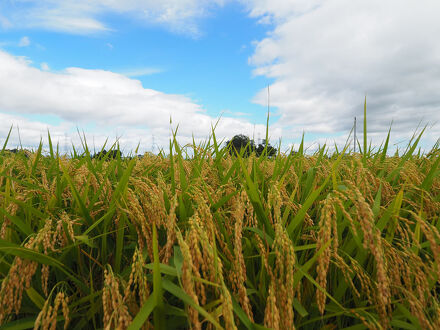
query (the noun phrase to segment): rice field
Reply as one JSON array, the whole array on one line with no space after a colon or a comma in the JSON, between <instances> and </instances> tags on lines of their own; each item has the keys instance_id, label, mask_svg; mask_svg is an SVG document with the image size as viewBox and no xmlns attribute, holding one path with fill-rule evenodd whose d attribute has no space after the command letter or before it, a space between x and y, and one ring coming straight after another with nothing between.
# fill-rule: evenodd
<instances>
[{"instance_id":1,"label":"rice field","mask_svg":"<svg viewBox=\"0 0 440 330\"><path fill-rule=\"evenodd\" d=\"M440 329L440 181L439 176L440 150L437 144L427 155L416 150L422 134L414 137L403 154L387 156L389 136L382 147L376 150L367 147L366 136L360 153L347 152L347 147L330 154L324 145L313 155L304 154L303 142L296 153L274 157L231 156L212 133L210 140L198 145L180 147L174 135L168 154L146 154L141 158L92 158L86 143L70 157L60 155L49 140L49 153L43 156L42 145L32 154L6 152L7 138L0 156L0 325L5 329L325 329Z\"/></svg>"}]
</instances>

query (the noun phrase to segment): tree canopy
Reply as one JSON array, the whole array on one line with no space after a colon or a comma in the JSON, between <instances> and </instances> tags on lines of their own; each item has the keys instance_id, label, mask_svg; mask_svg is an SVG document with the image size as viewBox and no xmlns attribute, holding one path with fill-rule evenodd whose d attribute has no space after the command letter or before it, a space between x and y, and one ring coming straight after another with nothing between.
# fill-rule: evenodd
<instances>
[{"instance_id":1,"label":"tree canopy","mask_svg":"<svg viewBox=\"0 0 440 330\"><path fill-rule=\"evenodd\" d=\"M261 143L257 146L254 141L247 136L243 135L244 134L235 135L231 140L226 141L226 146L229 150L229 153L232 155L240 154L244 157L248 157L252 152L255 152L257 156L263 155L266 147L266 153L269 158L275 156L277 153L277 149L272 146L263 139Z\"/></svg>"}]
</instances>

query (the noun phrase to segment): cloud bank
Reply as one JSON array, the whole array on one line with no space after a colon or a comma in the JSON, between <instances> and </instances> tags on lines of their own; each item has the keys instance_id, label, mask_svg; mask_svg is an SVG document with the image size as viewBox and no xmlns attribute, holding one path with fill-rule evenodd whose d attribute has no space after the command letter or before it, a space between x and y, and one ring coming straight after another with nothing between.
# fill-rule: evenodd
<instances>
[{"instance_id":1,"label":"cloud bank","mask_svg":"<svg viewBox=\"0 0 440 330\"><path fill-rule=\"evenodd\" d=\"M181 143L191 142L193 136L199 141L207 138L210 133L211 125L215 125L217 118L210 117L203 108L186 96L169 94L143 87L140 81L113 72L100 70L90 70L79 68L67 68L61 72L48 72L32 66L29 60L0 51L0 94L0 108L4 115L4 130L14 123L28 128L33 125L27 118L32 115L45 116L55 116L61 119L62 126L49 125L49 130L58 131L68 128L93 126L93 133L100 141L122 135L121 141L129 148L134 148L139 141L145 140L144 148L150 148L154 134L156 144L163 147L167 145L170 132L170 118L174 129L178 126L179 139ZM244 132L248 134L262 134L266 131L263 125L254 125L248 121L224 116L217 126L216 134L221 138ZM34 129L44 127L43 122L35 122ZM25 142L34 145L39 143L34 140ZM274 131L275 136L280 136L281 131Z\"/></svg>"},{"instance_id":2,"label":"cloud bank","mask_svg":"<svg viewBox=\"0 0 440 330\"><path fill-rule=\"evenodd\" d=\"M273 28L265 38L256 42L255 54L248 60L254 67L254 74L271 78L275 81L271 86L271 103L278 108L281 123L285 126L319 134L326 134L351 130L354 116L362 117L364 96L367 96L369 133L385 136L392 120L393 130L397 135L406 136L414 131L418 123L436 123L440 118L440 46L437 41L440 34L440 21L438 17L440 2L427 0L422 3L405 0L355 2L347 0L313 1L254 0L247 2L250 14L272 24ZM255 103L266 104L266 91L260 91L255 98ZM430 132L432 140L439 130ZM289 133L286 128L282 133Z\"/></svg>"}]
</instances>

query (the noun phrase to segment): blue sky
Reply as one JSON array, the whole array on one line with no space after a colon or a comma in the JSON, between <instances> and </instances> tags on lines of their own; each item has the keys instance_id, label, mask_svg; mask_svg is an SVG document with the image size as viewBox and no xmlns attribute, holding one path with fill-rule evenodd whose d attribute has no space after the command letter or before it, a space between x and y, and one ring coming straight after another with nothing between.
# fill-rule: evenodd
<instances>
[{"instance_id":1,"label":"blue sky","mask_svg":"<svg viewBox=\"0 0 440 330\"><path fill-rule=\"evenodd\" d=\"M257 136L264 135L267 106L267 84L271 92L271 119L270 134L274 142L283 139L285 147L298 143L303 130L311 149L324 142L342 144L348 139L354 116L362 117L363 99L367 94L370 138L378 144L383 140L392 120L395 141L407 140L419 124L434 124L440 118L438 89L440 73L431 69L440 63L440 49L436 40L440 27L434 14L440 7L436 2L428 2L423 8L409 1L384 3L380 1L354 4L347 0L314 1L296 0L223 0L103 1L9 0L0 3L0 73L3 81L0 85L0 120L6 124L0 130L0 135L5 136L10 126L20 127L20 133L28 146L35 145L48 128L59 141L68 140L77 143L74 133L78 127L99 144L107 137L122 136L121 141L129 149L141 141L145 150L151 149L153 136L157 145L165 145L169 136L169 117L173 117L173 126L179 124L181 143L189 142L194 134L197 140L204 140L209 134L209 127L222 115L217 133L224 139L240 133ZM426 146L434 142L440 134L435 125L426 136ZM17 135L11 141L17 143Z\"/></svg>"}]
</instances>

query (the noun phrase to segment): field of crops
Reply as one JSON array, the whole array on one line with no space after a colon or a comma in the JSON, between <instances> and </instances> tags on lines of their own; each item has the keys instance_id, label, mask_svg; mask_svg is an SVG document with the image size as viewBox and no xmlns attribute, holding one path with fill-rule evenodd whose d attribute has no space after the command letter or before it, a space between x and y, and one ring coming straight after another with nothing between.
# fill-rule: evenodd
<instances>
[{"instance_id":1,"label":"field of crops","mask_svg":"<svg viewBox=\"0 0 440 330\"><path fill-rule=\"evenodd\" d=\"M405 151L393 157L387 156L388 141L376 151L364 149L355 154L340 150L329 155L325 146L313 155L305 155L302 144L296 153L269 158L231 156L213 137L202 145L181 148L174 137L167 156L146 154L141 158L92 159L85 143L85 153L60 157L49 143L50 153L43 155L40 148L32 153L0 151L0 324L6 329L99 329L223 329L322 329L363 329L367 328L440 329L440 181L439 174L440 150L437 144L428 155L416 152L420 136L415 137Z\"/></svg>"}]
</instances>

